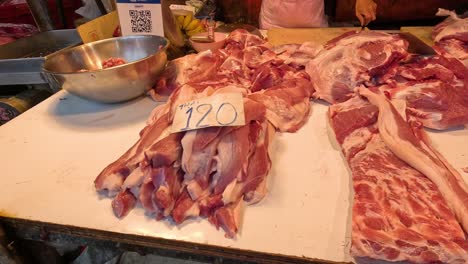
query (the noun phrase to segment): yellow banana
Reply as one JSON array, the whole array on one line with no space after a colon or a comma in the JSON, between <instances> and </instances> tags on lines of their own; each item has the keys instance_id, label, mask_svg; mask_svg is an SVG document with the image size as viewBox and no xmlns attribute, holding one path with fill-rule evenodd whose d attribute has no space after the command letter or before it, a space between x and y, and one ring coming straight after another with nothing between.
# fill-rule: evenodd
<instances>
[{"instance_id":1,"label":"yellow banana","mask_svg":"<svg viewBox=\"0 0 468 264\"><path fill-rule=\"evenodd\" d=\"M176 17L177 23L178 21L179 28L182 28L184 23L184 18L186 17L181 15Z\"/></svg>"},{"instance_id":2,"label":"yellow banana","mask_svg":"<svg viewBox=\"0 0 468 264\"><path fill-rule=\"evenodd\" d=\"M190 31L195 29L196 28L200 25L200 21L197 19L193 19L185 28L186 31Z\"/></svg>"},{"instance_id":3,"label":"yellow banana","mask_svg":"<svg viewBox=\"0 0 468 264\"><path fill-rule=\"evenodd\" d=\"M190 31L187 31L186 34L190 37L194 35L205 31L205 30L202 25L197 26L195 29L194 29Z\"/></svg>"},{"instance_id":4,"label":"yellow banana","mask_svg":"<svg viewBox=\"0 0 468 264\"><path fill-rule=\"evenodd\" d=\"M191 13L186 16L185 17L183 23L183 28L186 29L189 24L193 19L193 14Z\"/></svg>"}]
</instances>

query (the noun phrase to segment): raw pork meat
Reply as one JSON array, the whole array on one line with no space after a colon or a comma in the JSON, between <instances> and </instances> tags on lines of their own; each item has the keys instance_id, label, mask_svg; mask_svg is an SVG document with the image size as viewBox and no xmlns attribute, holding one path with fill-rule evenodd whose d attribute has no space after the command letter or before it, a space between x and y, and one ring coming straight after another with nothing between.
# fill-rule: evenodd
<instances>
[{"instance_id":1,"label":"raw pork meat","mask_svg":"<svg viewBox=\"0 0 468 264\"><path fill-rule=\"evenodd\" d=\"M277 128L282 132L295 132L304 125L308 118L310 110L310 103L309 99L313 91L310 86L310 82L306 79L298 78L289 80L285 80L279 85L271 87L264 91L255 93L248 95L249 98L265 105L267 109L267 119Z\"/></svg>"},{"instance_id":2,"label":"raw pork meat","mask_svg":"<svg viewBox=\"0 0 468 264\"><path fill-rule=\"evenodd\" d=\"M461 18L457 16L454 12L445 10L440 8L436 15L443 16L450 16L439 24L434 27L432 34L432 36L435 42L435 50L440 54L446 56L453 57L459 60L468 68L468 18Z\"/></svg>"},{"instance_id":3,"label":"raw pork meat","mask_svg":"<svg viewBox=\"0 0 468 264\"><path fill-rule=\"evenodd\" d=\"M283 63L290 64L304 66L324 48L322 46L311 42L305 42L302 44L287 44L279 46L274 48L274 52L279 56L277 57L285 61Z\"/></svg>"},{"instance_id":4,"label":"raw pork meat","mask_svg":"<svg viewBox=\"0 0 468 264\"><path fill-rule=\"evenodd\" d=\"M468 41L468 18L461 18L457 16L457 14L452 11L445 10L440 8L436 15L439 16L447 16L449 17L433 28L432 37L437 42L446 39L453 38L458 39L464 41Z\"/></svg>"},{"instance_id":5,"label":"raw pork meat","mask_svg":"<svg viewBox=\"0 0 468 264\"><path fill-rule=\"evenodd\" d=\"M267 109L267 119L278 129L282 132L295 132L306 122L310 109L309 99L314 92L309 76L304 70L304 57L311 58L317 53L317 47L309 43L296 46L286 45L275 48L274 53L265 41L243 30L237 30L230 35L226 42L226 48L214 52L208 51L194 55L190 55L176 60L169 64L158 80L153 94L164 95L177 91L177 87L187 84L195 88L199 92L204 91L209 87L215 89L232 86L243 88L252 94L246 95L251 99L265 105Z\"/></svg>"},{"instance_id":6,"label":"raw pork meat","mask_svg":"<svg viewBox=\"0 0 468 264\"><path fill-rule=\"evenodd\" d=\"M468 187L464 182L460 175L441 159L438 154L425 140L424 132L410 126L397 111L390 101L381 93L375 93L365 87L359 87L359 93L364 96L374 105L379 108L378 125L379 133L388 148L399 158L428 177L437 187L449 204L457 219L465 230L468 231Z\"/></svg>"},{"instance_id":7,"label":"raw pork meat","mask_svg":"<svg viewBox=\"0 0 468 264\"><path fill-rule=\"evenodd\" d=\"M376 124L379 114L379 109L362 98L356 96L346 102L330 106L329 115L331 125L352 173L354 196L352 211L352 241L351 252L354 257L361 258L369 258L390 261L409 261L417 263L431 263L435 262L454 263L465 263L468 259L468 246L464 234L449 205L437 186L430 179L401 159L388 147L381 133L381 127ZM385 119L390 128L399 128L392 120ZM391 137L399 137L394 132Z\"/></svg>"},{"instance_id":8,"label":"raw pork meat","mask_svg":"<svg viewBox=\"0 0 468 264\"><path fill-rule=\"evenodd\" d=\"M0 23L0 37L3 44L22 38L30 36L35 34L39 32L35 26L28 24L18 24L4 23Z\"/></svg>"},{"instance_id":9,"label":"raw pork meat","mask_svg":"<svg viewBox=\"0 0 468 264\"><path fill-rule=\"evenodd\" d=\"M376 83L385 83L384 85L378 86L391 100L405 100L408 113L417 118L427 127L441 130L468 123L468 69L456 59L439 56L432 57L415 57L411 61L403 63L391 69L382 76L376 79Z\"/></svg>"},{"instance_id":10,"label":"raw pork meat","mask_svg":"<svg viewBox=\"0 0 468 264\"><path fill-rule=\"evenodd\" d=\"M104 69L114 67L120 65L122 65L126 63L124 59L120 58L115 58L111 57L102 62L102 68Z\"/></svg>"},{"instance_id":11,"label":"raw pork meat","mask_svg":"<svg viewBox=\"0 0 468 264\"><path fill-rule=\"evenodd\" d=\"M391 65L407 56L407 42L398 36L380 32L364 31L359 32L351 31L340 36L328 42L323 50L318 53L306 66L306 70L310 77L316 91L315 97L326 101L330 103L334 103L346 101L354 95L354 88L363 83L371 80L372 76L383 72Z\"/></svg>"},{"instance_id":12,"label":"raw pork meat","mask_svg":"<svg viewBox=\"0 0 468 264\"><path fill-rule=\"evenodd\" d=\"M287 64L274 53L265 41L242 30L238 30L231 33L226 42L226 47L215 52L208 51L194 55L189 55L171 62L156 83L153 95L161 96L169 95L168 101L153 111L147 121L147 125L141 132L139 141L116 161L105 168L95 180L95 186L98 191L107 191L111 195L118 194L111 203L116 217L123 217L139 203L149 213L159 219L170 217L177 225L192 217L206 217L215 227L224 229L226 237L233 238L239 230L241 218L241 209L244 205L260 202L267 193L267 178L271 165L268 149L276 131L287 132L295 132L307 121L310 110L310 99L314 91L309 77L300 63L294 62ZM181 103L221 93L238 93L244 97L245 126L236 127L209 127L201 129L171 134L170 129L176 108Z\"/></svg>"}]
</instances>

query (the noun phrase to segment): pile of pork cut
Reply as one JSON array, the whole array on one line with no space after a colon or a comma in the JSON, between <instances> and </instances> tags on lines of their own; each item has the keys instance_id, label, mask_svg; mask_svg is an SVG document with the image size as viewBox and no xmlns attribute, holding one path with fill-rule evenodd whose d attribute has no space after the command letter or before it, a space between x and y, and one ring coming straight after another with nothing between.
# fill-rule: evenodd
<instances>
[{"instance_id":1,"label":"pile of pork cut","mask_svg":"<svg viewBox=\"0 0 468 264\"><path fill-rule=\"evenodd\" d=\"M123 217L139 203L147 213L153 214L156 219L168 218L179 224L191 217L205 217L218 228L223 227L227 237L235 237L241 220L240 210L244 204L258 203L266 194L266 179L271 166L268 149L276 131L287 132L295 132L307 121L313 88L302 64L292 63L285 64L264 40L245 31L239 30L229 34L225 48L214 52L209 51L180 58L170 62L156 86L158 96L170 95L167 102L154 110L146 126L140 133L140 139L120 158L105 168L95 180L95 186L98 191L107 191L109 196L113 196L112 207L116 217ZM185 102L223 93L237 93L243 95L245 118L245 126L211 127L184 132L170 133L176 107ZM297 57L309 56L306 52Z\"/></svg>"},{"instance_id":2,"label":"pile of pork cut","mask_svg":"<svg viewBox=\"0 0 468 264\"><path fill-rule=\"evenodd\" d=\"M449 128L463 129L463 125L468 123L468 70L462 62L450 55L425 57L407 53L407 41L398 36L379 32L350 32L328 42L324 47L307 65L306 70L309 74L316 91L313 96L331 103L328 114L331 127L351 172L354 195L352 210L351 253L358 261L372 259L421 263L468 263L468 243L466 237L468 229L468 187L461 176L431 144L422 127L441 130Z\"/></svg>"},{"instance_id":3,"label":"pile of pork cut","mask_svg":"<svg viewBox=\"0 0 468 264\"><path fill-rule=\"evenodd\" d=\"M459 174L431 144L424 127L435 129L459 128L468 123L468 71L461 59L443 52L439 55L427 57L407 53L408 43L398 35L366 31L346 33L321 47L306 43L302 45L293 44L272 48L263 40L244 31L235 31L230 35L224 48L218 51L185 56L170 63L155 87L154 96L169 95L168 102L154 110L147 125L140 133L140 140L119 159L105 168L95 181L96 189L116 196L111 204L117 217L125 216L138 202L158 219L169 218L178 224L190 217L205 217L217 227L222 227L228 237L234 237L239 227L239 209L242 205L260 201L266 194L266 181L271 164L268 153L268 148L275 132L295 132L307 121L310 108L309 98L322 99L329 103L329 122L351 172L354 195L352 210L352 255L358 259L372 259L421 263L468 263L468 187ZM246 126L237 127L212 127L187 132L169 133L175 109L181 103L215 94L239 92L244 98Z\"/></svg>"}]
</instances>

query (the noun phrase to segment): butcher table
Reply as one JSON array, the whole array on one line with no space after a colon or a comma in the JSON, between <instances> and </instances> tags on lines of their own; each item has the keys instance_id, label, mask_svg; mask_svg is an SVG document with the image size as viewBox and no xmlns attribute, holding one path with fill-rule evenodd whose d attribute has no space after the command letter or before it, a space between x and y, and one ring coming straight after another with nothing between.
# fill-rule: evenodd
<instances>
[{"instance_id":1,"label":"butcher table","mask_svg":"<svg viewBox=\"0 0 468 264\"><path fill-rule=\"evenodd\" d=\"M2 172L0 179L0 217L4 222L28 224L47 228L52 231L155 248L160 248L198 254L261 262L352 262L349 252L352 191L349 172L329 127L326 114L328 106L320 102L313 102L309 121L299 132L291 134L277 134L270 149L272 162L268 186L269 193L259 204L245 207L241 229L236 239L229 239L205 220L189 220L179 227L166 220L158 221L145 215L143 208L137 207L122 219L117 219L112 212L110 199L95 192L93 181L102 169L121 155L136 141L152 109L158 104L145 96L126 103L109 105L95 103L73 96L65 91L61 91L0 128L0 156ZM429 131L434 145L461 174L468 182L468 174L462 170L468 166L468 129L461 127L443 132Z\"/></svg>"}]
</instances>

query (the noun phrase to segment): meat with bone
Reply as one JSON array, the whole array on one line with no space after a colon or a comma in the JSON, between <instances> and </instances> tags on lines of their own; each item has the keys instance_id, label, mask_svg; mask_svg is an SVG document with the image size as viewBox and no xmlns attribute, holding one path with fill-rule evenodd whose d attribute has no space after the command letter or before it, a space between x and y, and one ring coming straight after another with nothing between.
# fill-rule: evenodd
<instances>
[{"instance_id":1,"label":"meat with bone","mask_svg":"<svg viewBox=\"0 0 468 264\"><path fill-rule=\"evenodd\" d=\"M408 62L403 63L397 66L376 81L385 84L377 87L382 91L391 99L396 100L402 99L406 101L408 113L414 116L427 127L441 130L468 123L468 68L455 59L451 58L445 58L441 56L436 56L432 57L417 57Z\"/></svg>"},{"instance_id":2,"label":"meat with bone","mask_svg":"<svg viewBox=\"0 0 468 264\"><path fill-rule=\"evenodd\" d=\"M355 94L354 88L363 83L371 80L373 76L383 72L392 64L399 61L407 56L407 42L398 36L380 32L363 31L359 32L351 31L340 36L328 42L325 46L306 66L306 70L310 77L316 91L315 97L326 101L330 103L334 103L346 101Z\"/></svg>"},{"instance_id":3,"label":"meat with bone","mask_svg":"<svg viewBox=\"0 0 468 264\"><path fill-rule=\"evenodd\" d=\"M455 58L459 60L468 68L468 17L462 18L452 11L445 10L440 8L436 15L441 16L449 16L444 21L434 27L432 34L432 37L436 43L434 49L440 54L444 56L451 57Z\"/></svg>"},{"instance_id":4,"label":"meat with bone","mask_svg":"<svg viewBox=\"0 0 468 264\"><path fill-rule=\"evenodd\" d=\"M446 199L438 186L425 175L394 154L393 149L388 146L381 131L387 128L381 128L375 117L379 116L379 123L384 122L388 123L388 128L400 129L401 123L392 122L392 118L386 118L379 115L379 108L357 96L345 102L330 106L329 113L330 123L351 171L354 194L354 199L352 209L351 254L356 258L365 260L369 258L393 262L400 261L418 263L432 263L436 262L451 263L465 263L468 259L468 245L461 227L451 209L451 199ZM397 133L391 133L391 137L397 137L401 135Z\"/></svg>"}]
</instances>

